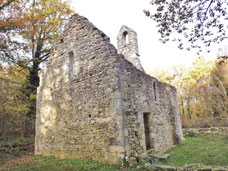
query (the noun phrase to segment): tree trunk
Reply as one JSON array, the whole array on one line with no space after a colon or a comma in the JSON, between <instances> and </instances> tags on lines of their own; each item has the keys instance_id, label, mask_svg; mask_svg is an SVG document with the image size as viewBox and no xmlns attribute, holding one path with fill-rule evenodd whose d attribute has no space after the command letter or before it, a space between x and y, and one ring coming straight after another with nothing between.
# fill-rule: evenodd
<instances>
[{"instance_id":1,"label":"tree trunk","mask_svg":"<svg viewBox=\"0 0 228 171\"><path fill-rule=\"evenodd\" d=\"M188 118L191 119L191 115L190 106L190 100L188 96L187 103L187 108Z\"/></svg>"}]
</instances>

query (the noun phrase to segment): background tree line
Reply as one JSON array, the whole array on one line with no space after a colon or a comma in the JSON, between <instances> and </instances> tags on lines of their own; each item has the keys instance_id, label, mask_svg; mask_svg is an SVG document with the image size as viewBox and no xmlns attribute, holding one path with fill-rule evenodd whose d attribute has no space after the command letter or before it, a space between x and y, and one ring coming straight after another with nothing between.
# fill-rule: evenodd
<instances>
[{"instance_id":1,"label":"background tree line","mask_svg":"<svg viewBox=\"0 0 228 171\"><path fill-rule=\"evenodd\" d=\"M53 46L58 42L59 36L63 30L65 24L73 12L69 5L65 1L57 0L1 0L0 5L0 82L0 137L7 138L8 135L28 136L34 133L34 125L36 109L36 90L39 84L39 80L38 73L44 63L50 56Z\"/></svg>"},{"instance_id":2,"label":"background tree line","mask_svg":"<svg viewBox=\"0 0 228 171\"><path fill-rule=\"evenodd\" d=\"M154 76L160 80L170 84L176 87L178 92L178 97L180 112L182 120L183 126L193 126L197 127L216 126L228 126L228 61L228 56L220 56L216 61L208 60L208 61L203 58L199 58L193 62L193 65L187 69L182 66L174 66L169 70L154 70L149 73Z\"/></svg>"}]
</instances>

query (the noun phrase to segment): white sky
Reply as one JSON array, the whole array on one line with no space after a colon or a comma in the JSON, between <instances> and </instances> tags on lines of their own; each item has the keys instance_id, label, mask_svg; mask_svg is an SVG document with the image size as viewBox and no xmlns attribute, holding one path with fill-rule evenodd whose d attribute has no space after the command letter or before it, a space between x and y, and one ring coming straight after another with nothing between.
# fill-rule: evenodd
<instances>
[{"instance_id":1,"label":"white sky","mask_svg":"<svg viewBox=\"0 0 228 171\"><path fill-rule=\"evenodd\" d=\"M149 18L144 16L143 10L151 8L150 0L72 0L71 6L73 7L78 14L82 15L90 20L96 27L104 32L111 39L111 43L117 48L117 37L119 30L122 25L126 25L136 31L138 36L138 41L139 51L141 62L145 70L151 70L157 68L164 69L170 66L175 65L182 65L189 66L197 57L196 52L190 51L190 52L178 49L177 44L170 42L167 44L163 44L158 40L160 35L157 31L156 23ZM214 54L204 56L212 58L216 55L218 47L214 47Z\"/></svg>"}]
</instances>

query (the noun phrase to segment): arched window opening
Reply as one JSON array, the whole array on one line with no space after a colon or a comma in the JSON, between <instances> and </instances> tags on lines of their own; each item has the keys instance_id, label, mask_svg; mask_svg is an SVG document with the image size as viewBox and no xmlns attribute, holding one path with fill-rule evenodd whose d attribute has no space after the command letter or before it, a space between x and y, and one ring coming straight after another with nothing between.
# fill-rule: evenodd
<instances>
[{"instance_id":1,"label":"arched window opening","mask_svg":"<svg viewBox=\"0 0 228 171\"><path fill-rule=\"evenodd\" d=\"M154 96L155 101L157 101L156 88L156 82L153 83Z\"/></svg>"},{"instance_id":2,"label":"arched window opening","mask_svg":"<svg viewBox=\"0 0 228 171\"><path fill-rule=\"evenodd\" d=\"M74 74L74 70L73 72L74 68L73 66L74 64L74 54L72 51L68 53L69 57L69 74L70 80L73 80Z\"/></svg>"},{"instance_id":3,"label":"arched window opening","mask_svg":"<svg viewBox=\"0 0 228 171\"><path fill-rule=\"evenodd\" d=\"M123 38L126 45L127 44L129 43L129 39L128 32L126 30L123 34Z\"/></svg>"}]
</instances>

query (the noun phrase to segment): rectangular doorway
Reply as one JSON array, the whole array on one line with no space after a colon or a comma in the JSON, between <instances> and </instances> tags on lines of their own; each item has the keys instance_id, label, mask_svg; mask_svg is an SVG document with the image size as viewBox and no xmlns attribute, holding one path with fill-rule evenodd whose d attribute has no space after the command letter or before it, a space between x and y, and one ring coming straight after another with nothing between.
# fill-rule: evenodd
<instances>
[{"instance_id":1,"label":"rectangular doorway","mask_svg":"<svg viewBox=\"0 0 228 171\"><path fill-rule=\"evenodd\" d=\"M144 125L145 134L146 144L146 150L149 150L150 148L150 141L149 132L150 134L149 129L149 113L143 113Z\"/></svg>"}]
</instances>

